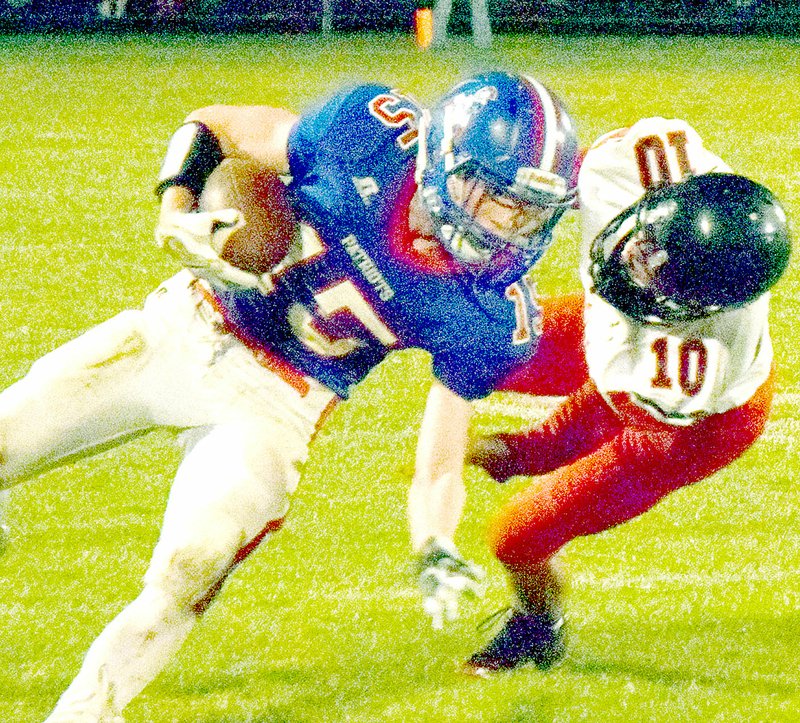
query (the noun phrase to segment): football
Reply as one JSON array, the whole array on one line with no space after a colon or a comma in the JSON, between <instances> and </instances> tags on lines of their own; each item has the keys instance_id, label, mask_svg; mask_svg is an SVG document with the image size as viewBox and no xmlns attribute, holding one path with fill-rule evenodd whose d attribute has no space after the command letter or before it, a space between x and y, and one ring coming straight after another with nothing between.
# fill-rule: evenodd
<instances>
[{"instance_id":1,"label":"football","mask_svg":"<svg viewBox=\"0 0 800 723\"><path fill-rule=\"evenodd\" d=\"M220 253L221 258L240 269L260 275L272 269L288 252L297 228L297 220L289 202L286 187L276 173L253 162L235 158L227 158L210 174L198 201L198 211L212 211L234 208L240 211L245 223L231 235Z\"/></svg>"}]
</instances>

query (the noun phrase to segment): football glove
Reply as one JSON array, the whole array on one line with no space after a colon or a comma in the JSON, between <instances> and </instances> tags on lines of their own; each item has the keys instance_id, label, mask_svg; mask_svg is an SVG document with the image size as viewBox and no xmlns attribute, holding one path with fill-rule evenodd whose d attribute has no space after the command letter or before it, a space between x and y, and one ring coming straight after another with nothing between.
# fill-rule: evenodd
<instances>
[{"instance_id":1,"label":"football glove","mask_svg":"<svg viewBox=\"0 0 800 723\"><path fill-rule=\"evenodd\" d=\"M483 596L485 573L482 568L464 559L451 541L444 538L439 537L428 540L416 563L419 587L423 597L423 611L432 618L433 629L441 629L446 621L453 621L458 617L460 601L464 598L477 598Z\"/></svg>"},{"instance_id":2,"label":"football glove","mask_svg":"<svg viewBox=\"0 0 800 723\"><path fill-rule=\"evenodd\" d=\"M470 442L466 457L468 463L482 467L496 482L503 483L515 474L512 468L512 454L508 444L498 436L477 437Z\"/></svg>"},{"instance_id":3,"label":"football glove","mask_svg":"<svg viewBox=\"0 0 800 723\"><path fill-rule=\"evenodd\" d=\"M156 228L155 237L158 245L180 261L180 263L201 278L210 278L241 287L257 289L268 295L274 288L271 275L267 273L259 275L238 268L220 257L221 252L230 236L245 223L242 216L237 209L223 209L209 212L176 213L171 215Z\"/></svg>"}]
</instances>

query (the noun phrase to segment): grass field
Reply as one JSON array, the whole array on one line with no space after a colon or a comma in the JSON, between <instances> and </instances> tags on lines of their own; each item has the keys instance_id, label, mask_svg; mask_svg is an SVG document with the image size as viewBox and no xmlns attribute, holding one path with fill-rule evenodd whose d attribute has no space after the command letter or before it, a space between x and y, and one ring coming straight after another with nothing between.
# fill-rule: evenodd
<instances>
[{"instance_id":1,"label":"grass field","mask_svg":"<svg viewBox=\"0 0 800 723\"><path fill-rule=\"evenodd\" d=\"M515 489L493 486L475 469L467 474L471 498L458 541L464 552L489 568L488 595L448 630L434 633L421 614L409 565L403 502L429 371L424 355L406 351L386 360L336 413L315 444L285 529L235 574L177 659L125 712L128 723L283 723L641 721L800 721L800 494L793 484L800 458L795 441L800 428L800 375L795 336L800 277L796 259L773 299L774 341L781 370L777 402L766 435L736 464L701 485L678 492L651 513L603 535L573 542L562 555L572 583L567 598L571 632L568 660L548 675L525 670L484 682L456 676L453 665L484 641L474 626L506 600L503 576L481 542L485 519ZM190 109L213 102L270 103L300 110L345 83L366 79L391 82L428 101L470 71L495 66L532 72L561 94L576 117L584 145L601 133L650 115L685 117L735 169L769 185L784 199L796 229L800 213L800 46L791 40L674 38L666 39L504 37L483 54L462 41L436 54L418 52L407 37L346 36L324 45L309 37L251 37L235 39L33 38L0 40L3 111L0 130L0 381L4 386L23 374L36 357L118 311L138 304L155 284L176 269L151 241L156 212L152 188L168 136ZM171 434L160 432L24 483L12 498L13 543L0 561L0 722L35 723L43 719L77 670L85 650L107 621L135 596L155 539L178 452ZM577 221L568 218L537 275L543 293L577 289ZM477 424L483 430L518 425L526 406L508 396L481 403Z\"/></svg>"}]
</instances>

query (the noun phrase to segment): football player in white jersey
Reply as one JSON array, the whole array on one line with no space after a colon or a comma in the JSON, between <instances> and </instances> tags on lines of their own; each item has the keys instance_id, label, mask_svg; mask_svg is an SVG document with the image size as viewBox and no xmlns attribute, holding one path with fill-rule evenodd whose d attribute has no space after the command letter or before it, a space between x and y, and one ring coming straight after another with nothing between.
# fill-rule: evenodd
<instances>
[{"instance_id":1,"label":"football player in white jersey","mask_svg":"<svg viewBox=\"0 0 800 723\"><path fill-rule=\"evenodd\" d=\"M510 615L500 633L467 661L467 670L481 674L531 663L546 670L565 653L559 576L553 565L553 555L572 539L603 531L646 512L672 491L702 479L734 461L761 435L768 417L774 384L773 356L768 327L768 290L785 271L791 251L785 212L769 189L731 172L684 121L650 118L600 138L585 155L578 182L583 221L584 251L581 272L585 294L545 300L543 338L532 362L501 387L508 391L568 397L545 422L524 432L477 439L469 457L502 483L514 475L537 475L537 481L513 497L489 524L488 545L506 569L515 595Z\"/></svg>"}]
</instances>

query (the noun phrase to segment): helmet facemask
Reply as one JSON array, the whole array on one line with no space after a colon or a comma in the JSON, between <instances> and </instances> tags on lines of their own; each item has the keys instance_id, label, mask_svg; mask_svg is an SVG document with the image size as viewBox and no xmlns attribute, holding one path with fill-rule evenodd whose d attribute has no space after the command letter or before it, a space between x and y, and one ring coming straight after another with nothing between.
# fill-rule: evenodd
<instances>
[{"instance_id":1,"label":"helmet facemask","mask_svg":"<svg viewBox=\"0 0 800 723\"><path fill-rule=\"evenodd\" d=\"M598 294L625 314L641 321L658 324L674 324L704 318L723 309L718 305L705 305L698 299L687 297L670 279L670 251L658 242L657 222L652 219L652 209L643 201L622 213L592 244L590 271Z\"/></svg>"},{"instance_id":2,"label":"helmet facemask","mask_svg":"<svg viewBox=\"0 0 800 723\"><path fill-rule=\"evenodd\" d=\"M437 226L441 239L450 253L464 265L476 270L495 263L498 257L515 256L538 259L547 247L551 230L569 204L545 193L522 195L499 182L476 164L468 163L445 177L445 198L442 205L446 210Z\"/></svg>"},{"instance_id":3,"label":"helmet facemask","mask_svg":"<svg viewBox=\"0 0 800 723\"><path fill-rule=\"evenodd\" d=\"M620 247L620 265L626 275L629 284L640 289L642 294L649 297L652 308L648 319L654 322L673 323L703 318L723 309L719 304L704 304L699 298L687 297L687 293L682 293L669 278L669 252L659 245L651 229L640 226L636 233L631 235Z\"/></svg>"}]
</instances>

